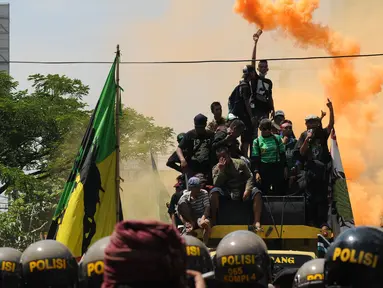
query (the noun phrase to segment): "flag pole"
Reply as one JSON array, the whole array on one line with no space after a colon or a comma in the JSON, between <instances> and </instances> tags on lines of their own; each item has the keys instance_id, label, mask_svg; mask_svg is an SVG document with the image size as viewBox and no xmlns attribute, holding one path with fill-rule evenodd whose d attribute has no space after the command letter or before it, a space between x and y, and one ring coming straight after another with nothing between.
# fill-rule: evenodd
<instances>
[{"instance_id":1,"label":"flag pole","mask_svg":"<svg viewBox=\"0 0 383 288\"><path fill-rule=\"evenodd\" d=\"M120 220L121 214L120 191L120 131L119 122L121 102L121 92L119 82L119 71L120 53L120 49L118 44L117 46L117 50L116 55L117 59L116 66L116 107L115 111L116 131L116 181L115 185L116 199L116 218L117 224Z\"/></svg>"}]
</instances>

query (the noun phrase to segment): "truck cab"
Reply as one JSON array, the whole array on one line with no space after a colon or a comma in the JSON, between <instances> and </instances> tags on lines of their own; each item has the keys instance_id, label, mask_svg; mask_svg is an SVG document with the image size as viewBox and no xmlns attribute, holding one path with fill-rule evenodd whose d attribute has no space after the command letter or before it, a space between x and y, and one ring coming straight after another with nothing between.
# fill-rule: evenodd
<instances>
[{"instance_id":1,"label":"truck cab","mask_svg":"<svg viewBox=\"0 0 383 288\"><path fill-rule=\"evenodd\" d=\"M323 231L319 228L307 226L305 217L306 213L305 208L305 200L304 196L263 196L263 206L261 222L264 232L256 232L265 242L269 250L291 250L311 252L315 254L317 247L318 234L322 235L326 238L330 238L327 232ZM233 231L244 230L254 231L253 224L252 202L235 201L222 198L220 200L220 206L217 218L217 225L213 227L208 246L214 249L222 238Z\"/></svg>"}]
</instances>

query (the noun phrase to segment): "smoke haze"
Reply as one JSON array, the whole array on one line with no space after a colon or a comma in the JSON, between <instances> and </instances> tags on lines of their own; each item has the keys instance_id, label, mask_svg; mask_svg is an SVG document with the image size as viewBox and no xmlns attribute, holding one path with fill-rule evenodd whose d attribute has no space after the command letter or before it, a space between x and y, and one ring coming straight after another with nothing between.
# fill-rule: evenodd
<instances>
[{"instance_id":1,"label":"smoke haze","mask_svg":"<svg viewBox=\"0 0 383 288\"><path fill-rule=\"evenodd\" d=\"M383 2L372 0L367 2L351 0L330 1L302 0L294 7L292 0L276 1L236 1L235 14L232 7L235 1L223 0L201 1L179 1L173 0L163 17L154 21L140 22L123 28L125 37L121 47L132 45L129 56L123 53L123 60L155 60L240 59L251 58L253 42L252 35L261 25L265 31L258 44L258 58L267 58L301 56L377 53L383 51L383 42L378 37L383 20L379 13L383 7ZM381 189L383 182L383 169L381 165L383 154L379 148L382 138L379 133L383 127L383 122L379 114L383 103L380 92L383 79L382 58L367 58L363 59L349 59L270 62L269 78L273 79L276 109L282 109L294 123L295 134L300 134L304 128L303 118L309 114L320 114L321 109L327 111L326 98L330 98L334 103L337 137L348 182L355 217L357 224L379 224L379 217L383 211L383 199ZM211 118L209 103L220 100L226 114L227 98L240 79L242 66L247 63L122 66L122 85L125 89L123 102L147 115L153 116L158 124L174 127L177 133L189 130L192 126L192 118L199 113L203 113ZM174 184L174 179L168 179L170 187ZM326 116L324 124L329 120Z\"/></svg>"}]
</instances>

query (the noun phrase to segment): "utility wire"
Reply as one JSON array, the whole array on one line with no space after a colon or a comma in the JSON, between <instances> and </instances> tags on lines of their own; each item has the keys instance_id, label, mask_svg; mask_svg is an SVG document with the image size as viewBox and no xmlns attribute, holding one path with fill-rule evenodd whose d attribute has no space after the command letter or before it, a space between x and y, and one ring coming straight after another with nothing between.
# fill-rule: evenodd
<instances>
[{"instance_id":1,"label":"utility wire","mask_svg":"<svg viewBox=\"0 0 383 288\"><path fill-rule=\"evenodd\" d=\"M253 59L232 59L224 60L196 60L162 61L123 61L119 64L126 65L131 65L154 64L192 64L215 63L230 63L247 62L251 62ZM383 53L377 53L373 54L369 54L347 55L325 56L296 57L277 58L261 59L257 59L257 61L263 60L272 61L294 61L311 60L326 59L349 58L360 58L375 57L379 57L383 56ZM16 61L12 60L10 61L0 61L0 64L31 64L54 65L61 65L84 64L113 64L113 62L103 61Z\"/></svg>"}]
</instances>

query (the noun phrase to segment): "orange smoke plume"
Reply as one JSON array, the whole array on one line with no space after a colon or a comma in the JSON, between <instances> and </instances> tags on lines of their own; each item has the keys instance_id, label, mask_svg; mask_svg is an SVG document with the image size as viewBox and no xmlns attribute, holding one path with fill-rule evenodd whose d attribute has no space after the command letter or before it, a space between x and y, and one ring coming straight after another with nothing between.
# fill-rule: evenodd
<instances>
[{"instance_id":1,"label":"orange smoke plume","mask_svg":"<svg viewBox=\"0 0 383 288\"><path fill-rule=\"evenodd\" d=\"M368 103L378 93L382 91L383 77L383 69L375 69L369 79L359 86L359 76L355 71L352 58L336 58L331 61L329 73L322 79L326 94L333 102L337 120L339 116L345 117L353 126L359 135L347 135L347 147L342 151L344 156L343 162L347 177L357 182L367 167L363 155L363 144L371 131L375 107ZM314 47L322 50L332 56L360 54L360 46L358 42L346 38L326 26L313 22L313 13L319 6L319 0L278 0L274 2L267 0L237 0L235 5L234 10L250 23L253 23L265 31L276 30L293 39L300 48ZM383 215L383 199L374 191L360 185L349 185L352 204L358 202L358 205L353 205L353 211L357 224L378 224L381 219L375 219L377 215ZM380 205L374 205L373 211L369 212L370 207L361 207L359 200L366 198L376 200ZM370 213L375 217L366 217L366 213ZM342 133L338 139L343 137Z\"/></svg>"}]
</instances>

